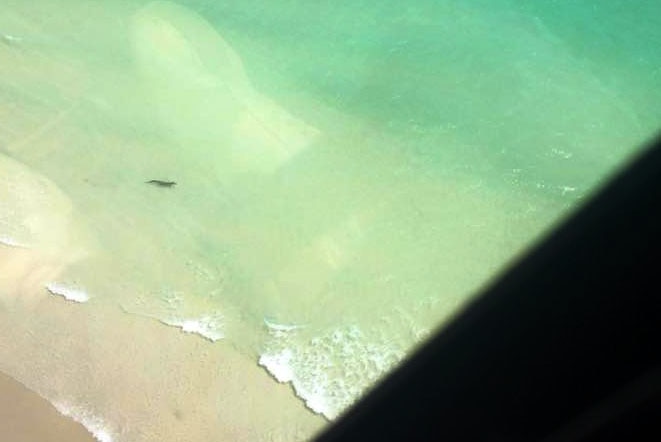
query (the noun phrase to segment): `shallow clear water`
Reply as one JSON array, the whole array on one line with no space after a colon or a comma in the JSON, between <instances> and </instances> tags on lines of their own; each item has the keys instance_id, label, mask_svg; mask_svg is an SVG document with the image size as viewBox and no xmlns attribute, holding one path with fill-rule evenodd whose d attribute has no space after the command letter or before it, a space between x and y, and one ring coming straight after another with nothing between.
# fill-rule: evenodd
<instances>
[{"instance_id":1,"label":"shallow clear water","mask_svg":"<svg viewBox=\"0 0 661 442\"><path fill-rule=\"evenodd\" d=\"M324 424L312 411L332 420L466 302L474 292L584 198L658 128L661 115L660 15L652 1L622 8L616 4L557 2L550 8L502 2L343 2L303 4L285 1L162 2L62 0L6 3L0 10L0 295L3 300L0 369L119 440L301 440Z\"/></svg>"}]
</instances>

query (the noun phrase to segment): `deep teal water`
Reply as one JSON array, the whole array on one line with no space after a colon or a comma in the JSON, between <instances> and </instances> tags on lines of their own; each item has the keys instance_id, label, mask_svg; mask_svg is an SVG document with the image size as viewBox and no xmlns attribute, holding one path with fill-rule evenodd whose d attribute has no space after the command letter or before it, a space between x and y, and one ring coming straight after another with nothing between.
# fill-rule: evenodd
<instances>
[{"instance_id":1,"label":"deep teal water","mask_svg":"<svg viewBox=\"0 0 661 442\"><path fill-rule=\"evenodd\" d=\"M553 2L542 5L521 5L516 2L317 2L305 5L284 1L264 5L259 2L191 2L191 6L202 13L238 47L245 47L247 69L259 85L273 95L306 95L415 139L414 147L441 168L448 154L482 177L487 176L497 181L516 169L525 183L557 194L565 185L586 191L642 141L657 129L661 115L658 107L660 54L658 6L652 1L624 5L620 2ZM442 140L448 133L468 144L459 152L449 152ZM571 161L559 161L565 152L572 155Z\"/></svg>"}]
</instances>

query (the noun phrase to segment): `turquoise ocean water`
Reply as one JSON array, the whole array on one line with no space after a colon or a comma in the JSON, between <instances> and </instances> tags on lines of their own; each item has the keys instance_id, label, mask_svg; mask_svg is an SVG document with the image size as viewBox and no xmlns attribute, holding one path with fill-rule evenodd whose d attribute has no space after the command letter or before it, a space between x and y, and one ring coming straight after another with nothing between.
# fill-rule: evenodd
<instances>
[{"instance_id":1,"label":"turquoise ocean water","mask_svg":"<svg viewBox=\"0 0 661 442\"><path fill-rule=\"evenodd\" d=\"M552 225L579 204L659 128L661 120L661 7L653 1L555 2L524 6L512 1L315 1L106 1L63 0L43 2L10 2L0 7L0 183L1 294L6 298L5 311L17 316L17 293L47 290L99 308L197 334L211 349L227 344L278 381L291 383L295 395L312 411L333 420L414 347L461 308L471 295ZM100 343L113 339L112 323L94 331ZM173 181L171 187L145 183L150 180Z\"/></svg>"}]
</instances>

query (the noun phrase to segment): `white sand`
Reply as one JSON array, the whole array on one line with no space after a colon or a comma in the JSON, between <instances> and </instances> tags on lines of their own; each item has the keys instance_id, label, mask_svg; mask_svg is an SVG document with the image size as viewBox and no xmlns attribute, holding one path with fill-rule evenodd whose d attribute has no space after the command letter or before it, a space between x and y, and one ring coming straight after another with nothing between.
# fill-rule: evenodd
<instances>
[{"instance_id":1,"label":"white sand","mask_svg":"<svg viewBox=\"0 0 661 442\"><path fill-rule=\"evenodd\" d=\"M102 420L115 441L217 441L299 440L308 437L325 422L313 414L292 394L289 387L274 382L253 360L236 352L225 342L210 343L203 339L143 318L127 315L119 310L106 306L72 304L43 293L39 304L28 311L21 309L2 312L0 316L0 370L10 374L55 403L67 404Z\"/></svg>"}]
</instances>

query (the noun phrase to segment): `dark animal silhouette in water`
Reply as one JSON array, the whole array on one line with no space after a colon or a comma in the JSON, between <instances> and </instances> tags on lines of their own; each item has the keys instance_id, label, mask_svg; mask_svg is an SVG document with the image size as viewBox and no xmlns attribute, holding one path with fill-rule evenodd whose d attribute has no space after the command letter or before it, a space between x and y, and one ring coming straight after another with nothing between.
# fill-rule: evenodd
<instances>
[{"instance_id":1,"label":"dark animal silhouette in water","mask_svg":"<svg viewBox=\"0 0 661 442\"><path fill-rule=\"evenodd\" d=\"M144 183L150 184L161 187L165 187L169 188L175 186L177 183L173 181L166 181L154 179L147 181Z\"/></svg>"}]
</instances>

